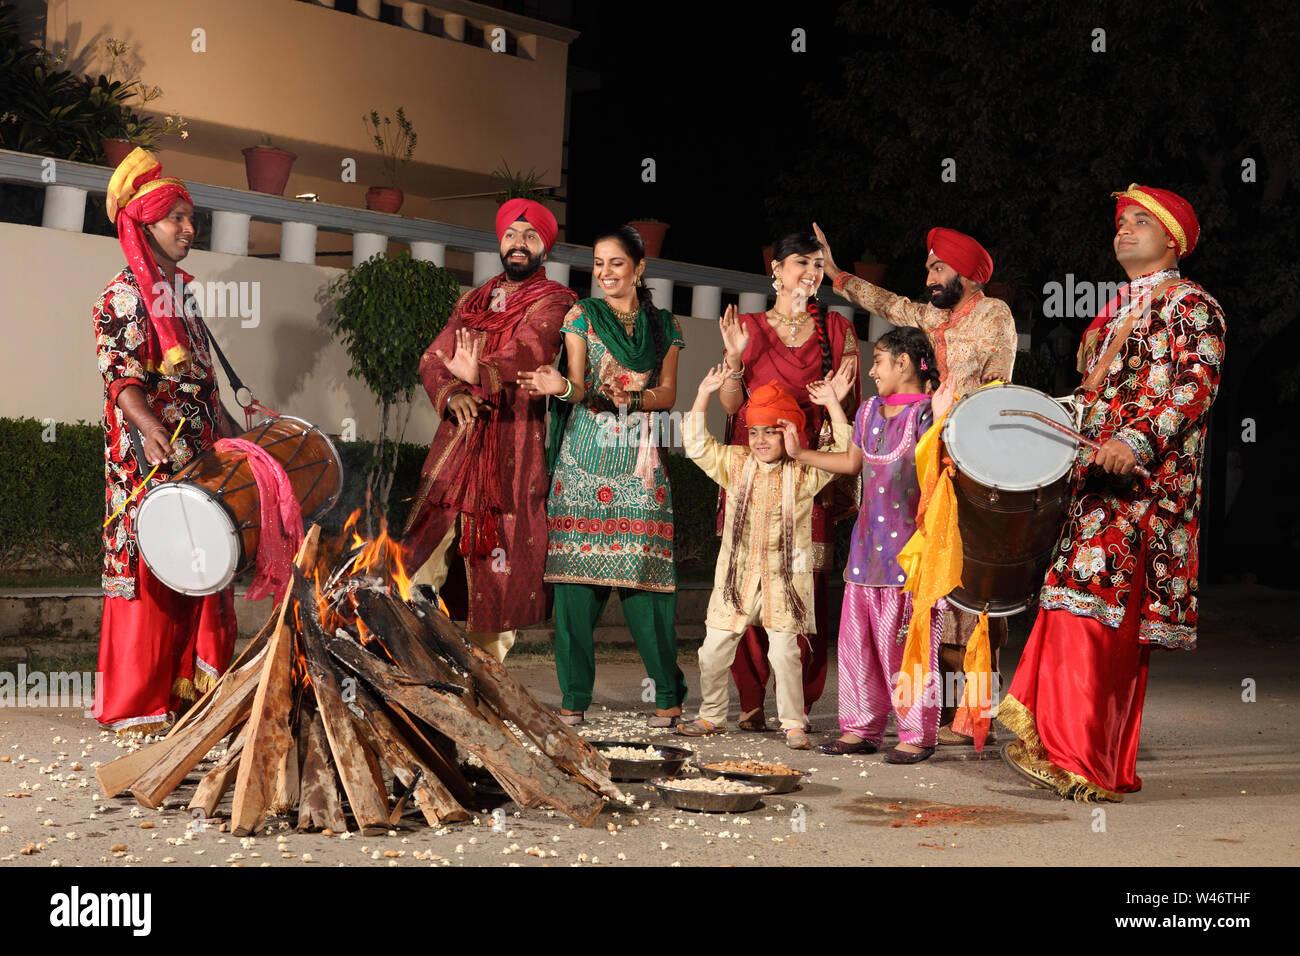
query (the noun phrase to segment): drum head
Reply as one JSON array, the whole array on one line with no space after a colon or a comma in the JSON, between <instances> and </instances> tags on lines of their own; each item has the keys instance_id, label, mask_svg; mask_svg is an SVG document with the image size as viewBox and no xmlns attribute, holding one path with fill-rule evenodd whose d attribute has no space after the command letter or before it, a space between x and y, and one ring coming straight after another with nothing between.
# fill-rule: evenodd
<instances>
[{"instance_id":1,"label":"drum head","mask_svg":"<svg viewBox=\"0 0 1300 956\"><path fill-rule=\"evenodd\" d=\"M1020 416L1001 416L1003 408L1033 411L1072 429L1074 424L1062 407L1049 396L1024 386L1002 385L981 388L963 397L953 408L945 422L942 437L948 452L958 469L980 484L1007 491L1027 491L1050 485L1067 472L1075 458L1077 445L1072 439L1031 418Z\"/></svg>"},{"instance_id":2,"label":"drum head","mask_svg":"<svg viewBox=\"0 0 1300 956\"><path fill-rule=\"evenodd\" d=\"M145 494L137 513L135 527L140 553L153 575L173 590L188 595L206 595L222 590L233 578L241 556L241 544L232 520L224 507L203 488L185 481L172 481L151 489Z\"/></svg>"}]
</instances>

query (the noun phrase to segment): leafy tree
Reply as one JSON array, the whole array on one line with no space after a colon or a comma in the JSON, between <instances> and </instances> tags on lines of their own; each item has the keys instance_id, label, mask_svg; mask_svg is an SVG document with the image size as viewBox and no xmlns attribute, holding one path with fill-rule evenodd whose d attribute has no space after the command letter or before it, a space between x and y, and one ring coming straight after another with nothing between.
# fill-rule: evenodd
<instances>
[{"instance_id":1,"label":"leafy tree","mask_svg":"<svg viewBox=\"0 0 1300 956\"><path fill-rule=\"evenodd\" d=\"M380 252L338 278L328 289L335 310L326 320L335 338L345 347L352 362L348 375L364 382L381 405L380 430L367 471L366 495L374 511L386 515L399 451L410 416L412 393L419 383L419 360L428 346L445 326L459 294L458 284L451 272L430 262L411 259L408 251L391 260ZM367 528L371 530L371 510L366 511Z\"/></svg>"}]
</instances>

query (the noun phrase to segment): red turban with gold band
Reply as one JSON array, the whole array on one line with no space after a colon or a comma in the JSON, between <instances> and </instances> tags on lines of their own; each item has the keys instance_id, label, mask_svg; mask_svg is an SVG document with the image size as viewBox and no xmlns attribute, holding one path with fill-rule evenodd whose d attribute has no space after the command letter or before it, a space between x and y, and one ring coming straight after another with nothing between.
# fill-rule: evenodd
<instances>
[{"instance_id":1,"label":"red turban with gold band","mask_svg":"<svg viewBox=\"0 0 1300 956\"><path fill-rule=\"evenodd\" d=\"M148 362L165 375L170 375L190 360L189 339L183 324L183 304L176 301L153 256L143 226L164 219L178 200L193 201L181 180L161 177L161 165L152 154L137 147L118 166L111 177L106 196L106 209L109 218L117 227L119 241L146 304L157 347L156 354L148 356ZM177 268L177 273L187 285L194 277Z\"/></svg>"},{"instance_id":2,"label":"red turban with gold band","mask_svg":"<svg viewBox=\"0 0 1300 956\"><path fill-rule=\"evenodd\" d=\"M1199 238L1199 224L1191 204L1180 196L1168 190L1143 186L1133 183L1124 191L1111 192L1111 196L1117 199L1115 215L1116 225L1123 210L1130 205L1138 205L1154 215L1175 244L1175 254L1179 259L1193 251Z\"/></svg>"},{"instance_id":3,"label":"red turban with gold band","mask_svg":"<svg viewBox=\"0 0 1300 956\"><path fill-rule=\"evenodd\" d=\"M972 237L952 229L937 227L930 229L927 238L927 249L960 275L975 283L987 283L991 277L993 270L993 260L983 246Z\"/></svg>"},{"instance_id":4,"label":"red turban with gold band","mask_svg":"<svg viewBox=\"0 0 1300 956\"><path fill-rule=\"evenodd\" d=\"M805 415L795 398L776 381L776 379L754 390L743 410L746 427L771 426L778 426L781 420L791 421L800 432L805 428Z\"/></svg>"},{"instance_id":5,"label":"red turban with gold band","mask_svg":"<svg viewBox=\"0 0 1300 956\"><path fill-rule=\"evenodd\" d=\"M558 234L558 224L553 214L542 203L522 198L514 198L500 205L495 221L496 231L499 241L511 224L521 220L527 222L535 228L543 242L547 252L552 248Z\"/></svg>"}]
</instances>

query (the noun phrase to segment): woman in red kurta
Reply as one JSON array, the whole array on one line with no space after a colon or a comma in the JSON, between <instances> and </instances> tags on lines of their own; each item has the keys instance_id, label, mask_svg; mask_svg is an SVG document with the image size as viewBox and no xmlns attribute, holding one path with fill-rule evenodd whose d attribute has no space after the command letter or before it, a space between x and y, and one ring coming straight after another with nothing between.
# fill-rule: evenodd
<instances>
[{"instance_id":1,"label":"woman in red kurta","mask_svg":"<svg viewBox=\"0 0 1300 956\"><path fill-rule=\"evenodd\" d=\"M720 321L730 379L718 395L729 416L725 440L729 444L747 445L747 425L737 413L751 390L774 380L795 397L805 414L806 424L801 439L807 449L832 444L831 431L824 409L808 400L807 384L841 371L841 399L846 415L852 417L861 399L857 365L858 344L852 324L840 314L828 310L814 297L824 275L824 255L815 236L798 232L782 238L774 247L773 286L777 294L772 310L739 315L730 307ZM814 611L817 633L799 636L806 713L825 689L830 608L827 598L827 574L834 566L834 522L856 514L856 500L841 480L822 491L815 500L812 517L812 553L805 558L814 574ZM732 669L742 705L741 726L746 729L765 729L764 698L771 672L767 662L767 636L763 627L750 627L740 643ZM726 498L720 494L717 515L721 523Z\"/></svg>"}]
</instances>

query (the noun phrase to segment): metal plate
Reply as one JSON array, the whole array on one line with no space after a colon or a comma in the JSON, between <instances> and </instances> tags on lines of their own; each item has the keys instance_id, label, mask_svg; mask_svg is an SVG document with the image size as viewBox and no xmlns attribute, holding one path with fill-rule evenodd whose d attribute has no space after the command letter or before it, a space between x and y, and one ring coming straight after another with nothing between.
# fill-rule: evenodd
<instances>
[{"instance_id":1,"label":"metal plate","mask_svg":"<svg viewBox=\"0 0 1300 956\"><path fill-rule=\"evenodd\" d=\"M676 781L665 778L654 778L650 782L662 800L670 806L680 809L702 812L729 812L734 813L745 812L755 809L765 796L771 796L774 791L769 787L765 787L760 790L747 793L712 793L701 791L685 790L672 786Z\"/></svg>"},{"instance_id":2,"label":"metal plate","mask_svg":"<svg viewBox=\"0 0 1300 956\"><path fill-rule=\"evenodd\" d=\"M619 741L601 740L589 741L599 752L612 747L651 748L660 754L659 759L634 760L607 758L610 765L610 776L613 781L632 782L645 781L655 777L668 777L677 773L693 753L690 749L663 745L642 741Z\"/></svg>"},{"instance_id":3,"label":"metal plate","mask_svg":"<svg viewBox=\"0 0 1300 956\"><path fill-rule=\"evenodd\" d=\"M758 774L716 769L696 759L693 764L704 776L711 778L723 778L771 788L774 794L788 793L798 788L806 774L799 772L788 774Z\"/></svg>"}]
</instances>

